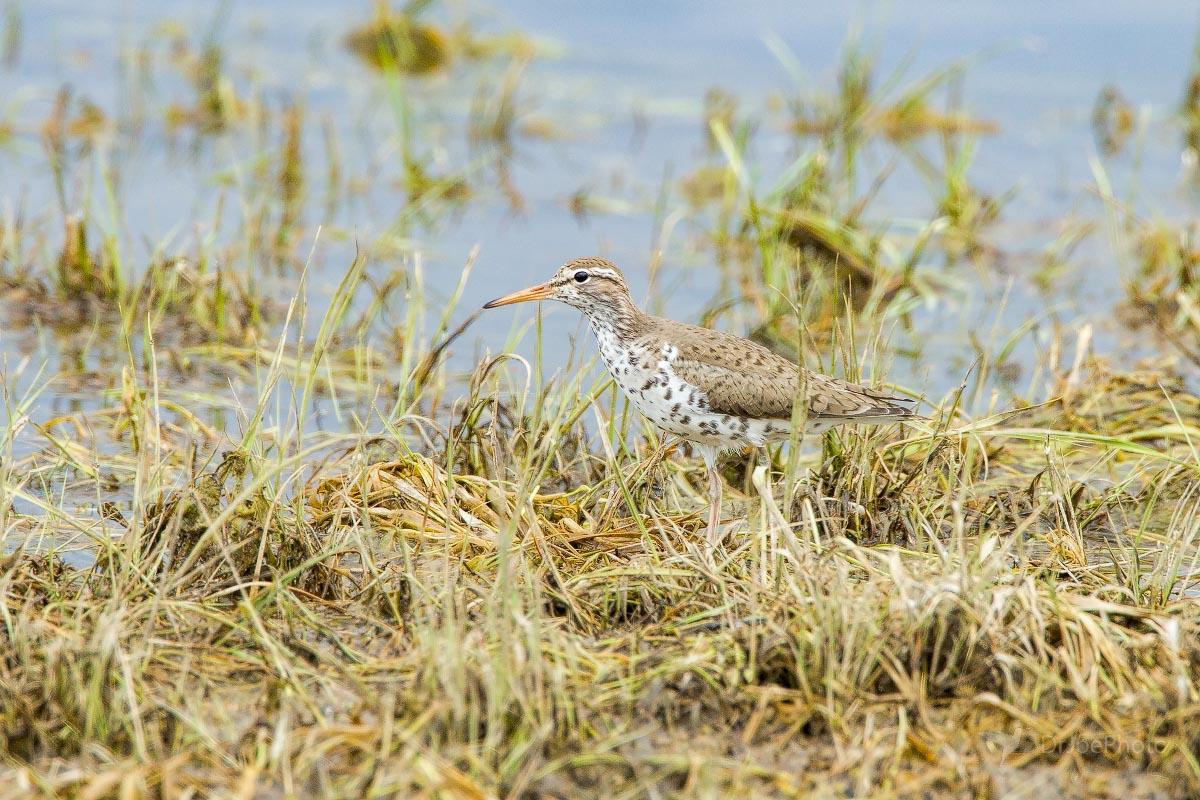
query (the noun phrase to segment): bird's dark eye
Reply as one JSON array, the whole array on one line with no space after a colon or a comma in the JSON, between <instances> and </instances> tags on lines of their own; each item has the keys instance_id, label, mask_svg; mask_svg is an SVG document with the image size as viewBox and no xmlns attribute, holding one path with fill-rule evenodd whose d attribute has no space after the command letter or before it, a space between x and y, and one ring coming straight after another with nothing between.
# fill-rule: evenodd
<instances>
[{"instance_id":1,"label":"bird's dark eye","mask_svg":"<svg viewBox=\"0 0 1200 800\"><path fill-rule=\"evenodd\" d=\"M577 283L584 283L588 280L590 276L588 272L584 270L581 270L574 273L573 278Z\"/></svg>"}]
</instances>

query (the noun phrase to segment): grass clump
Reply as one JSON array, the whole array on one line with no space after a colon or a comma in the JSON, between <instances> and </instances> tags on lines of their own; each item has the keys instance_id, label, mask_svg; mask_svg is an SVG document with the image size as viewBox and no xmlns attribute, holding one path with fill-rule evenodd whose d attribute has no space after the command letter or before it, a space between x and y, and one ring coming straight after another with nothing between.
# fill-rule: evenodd
<instances>
[{"instance_id":1,"label":"grass clump","mask_svg":"<svg viewBox=\"0 0 1200 800\"><path fill-rule=\"evenodd\" d=\"M977 138L995 132L994 125L976 120L961 108L960 85L967 66L956 64L905 84L902 72L879 79L873 58L852 42L845 48L834 88L827 92L809 92L784 98L796 153L789 163L770 167L771 181L755 180L766 167L751 160L752 145L760 120L737 112L737 104L719 92L709 95L705 111L710 149L722 162L703 164L681 181L681 190L709 228L708 234L729 276L725 289L763 322L754 335L772 346L798 355L801 341L827 348L849 309L854 327L888 315L901 316L919 302L933 303L961 279L932 269L931 257L940 251L948 264L989 268L999 251L988 239L1012 193L990 194L979 189L969 177ZM900 223L875 209L878 199L901 169L911 169L926 180L930 188L928 210ZM941 91L947 95L947 111L936 110L934 96ZM868 174L866 165L881 162L883 166ZM779 53L786 67L792 56ZM795 320L804 319L804 330L797 329Z\"/></svg>"},{"instance_id":2,"label":"grass clump","mask_svg":"<svg viewBox=\"0 0 1200 800\"><path fill-rule=\"evenodd\" d=\"M147 565L160 564L162 573L186 572L193 563L197 573L226 586L236 586L244 582L259 580L267 575L291 583L290 571L297 570L303 578L295 583L298 587L317 596L328 596L337 586L312 530L301 520L290 519L286 509L276 507L262 487L246 486L258 466L245 451L230 451L213 471L199 476L191 484L149 505L129 528L128 535L141 540L142 558Z\"/></svg>"},{"instance_id":3,"label":"grass clump","mask_svg":"<svg viewBox=\"0 0 1200 800\"><path fill-rule=\"evenodd\" d=\"M393 70L412 75L422 75L443 69L447 64L450 54L446 35L436 27L416 21L417 16L430 2L414 2L401 11L393 11L386 0L380 0L376 5L374 17L370 22L347 33L344 39L345 47L365 63L379 70Z\"/></svg>"},{"instance_id":4,"label":"grass clump","mask_svg":"<svg viewBox=\"0 0 1200 800\"><path fill-rule=\"evenodd\" d=\"M342 41L344 48L374 70L416 77L430 76L446 72L454 60L479 61L505 55L514 56L531 51L531 46L527 38L517 32L504 35L480 34L465 24L452 28L422 19L432 13L438 4L432 0L411 0L397 10L386 0L377 0L371 20L348 31Z\"/></svg>"},{"instance_id":5,"label":"grass clump","mask_svg":"<svg viewBox=\"0 0 1200 800\"><path fill-rule=\"evenodd\" d=\"M15 319L23 324L36 320L70 332L88 327L99 319L112 326L132 325L140 328L148 316L152 328L182 345L218 341L240 344L254 343L279 310L269 297L251 289L245 272L232 265L188 258L155 255L140 274L126 266L115 237L105 235L99 248L90 247L89 225L84 215L69 215L64 222L61 251L49 271L11 264L0 281Z\"/></svg>"}]
</instances>

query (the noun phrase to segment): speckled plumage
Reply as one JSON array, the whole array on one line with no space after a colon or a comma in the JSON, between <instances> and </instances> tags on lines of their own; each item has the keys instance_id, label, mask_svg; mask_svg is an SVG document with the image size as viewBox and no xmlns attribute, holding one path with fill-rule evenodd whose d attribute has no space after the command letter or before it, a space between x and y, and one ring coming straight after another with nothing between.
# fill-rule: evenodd
<instances>
[{"instance_id":1,"label":"speckled plumage","mask_svg":"<svg viewBox=\"0 0 1200 800\"><path fill-rule=\"evenodd\" d=\"M793 405L802 397L805 405L805 433L819 432L840 424L868 424L898 421L914 416L903 400L872 389L806 370L748 339L643 313L632 301L624 277L615 264L599 258L580 258L563 265L549 282L492 301L485 308L528 300L555 298L584 312L596 337L602 361L634 406L657 426L699 446L710 471L710 494L719 499L719 480L715 472L715 456L719 449L760 445L786 438L792 429ZM716 516L710 517L710 536L715 532Z\"/></svg>"},{"instance_id":2,"label":"speckled plumage","mask_svg":"<svg viewBox=\"0 0 1200 800\"><path fill-rule=\"evenodd\" d=\"M838 424L888 422L913 415L897 397L803 369L758 344L730 334L645 314L633 304L620 269L603 259L587 258L569 262L551 283L562 280L569 288L575 271L586 270L590 276L591 291L562 299L580 309L588 318L606 367L638 410L662 428L697 443L722 447L758 446L789 435L795 399L807 399L806 432L819 432Z\"/></svg>"}]
</instances>

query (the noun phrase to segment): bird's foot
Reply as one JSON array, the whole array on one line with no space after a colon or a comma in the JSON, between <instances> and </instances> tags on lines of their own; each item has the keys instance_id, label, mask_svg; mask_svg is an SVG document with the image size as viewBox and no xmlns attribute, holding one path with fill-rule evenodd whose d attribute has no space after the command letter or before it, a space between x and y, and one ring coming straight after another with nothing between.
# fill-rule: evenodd
<instances>
[{"instance_id":1,"label":"bird's foot","mask_svg":"<svg viewBox=\"0 0 1200 800\"><path fill-rule=\"evenodd\" d=\"M707 540L710 552L715 549L722 542L719 528L720 518L722 486L721 479L715 465L715 451L710 451L705 457L708 475L708 494L709 506Z\"/></svg>"}]
</instances>

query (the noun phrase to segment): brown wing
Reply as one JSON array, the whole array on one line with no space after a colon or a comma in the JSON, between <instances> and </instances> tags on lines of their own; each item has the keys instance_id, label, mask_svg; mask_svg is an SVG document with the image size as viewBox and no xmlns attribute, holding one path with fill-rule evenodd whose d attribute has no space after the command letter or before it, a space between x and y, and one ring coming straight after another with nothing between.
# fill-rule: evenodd
<instances>
[{"instance_id":1,"label":"brown wing","mask_svg":"<svg viewBox=\"0 0 1200 800\"><path fill-rule=\"evenodd\" d=\"M828 376L804 370L810 418L840 420L869 419L883 417L910 417L915 415L910 408L900 404L906 400L859 385L847 382Z\"/></svg>"},{"instance_id":2,"label":"brown wing","mask_svg":"<svg viewBox=\"0 0 1200 800\"><path fill-rule=\"evenodd\" d=\"M763 419L790 419L793 403L803 390L808 398L808 413L812 418L845 419L912 415L909 409L895 403L901 399L865 387L801 369L788 360L749 340L714 330L688 325L672 326L669 338L679 351L671 367L681 379L701 389L705 394L711 410L717 413Z\"/></svg>"}]
</instances>

